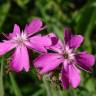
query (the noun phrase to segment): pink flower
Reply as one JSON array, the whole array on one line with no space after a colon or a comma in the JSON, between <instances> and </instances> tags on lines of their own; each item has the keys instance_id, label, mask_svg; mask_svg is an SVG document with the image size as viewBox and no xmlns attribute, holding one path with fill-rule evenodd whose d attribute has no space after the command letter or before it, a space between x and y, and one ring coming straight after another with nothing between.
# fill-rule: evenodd
<instances>
[{"instance_id":1,"label":"pink flower","mask_svg":"<svg viewBox=\"0 0 96 96\"><path fill-rule=\"evenodd\" d=\"M40 73L43 74L47 73L55 69L61 65L62 65L61 70L61 80L63 88L68 88L70 83L72 87L75 88L79 85L80 81L80 69L84 69L85 70L90 71L90 69L93 65L95 60L94 56L86 52L87 51L81 52L77 52L76 49L80 46L83 41L83 37L80 35L72 35L70 31L66 28L65 27L64 36L64 42L61 42L59 39L57 44L49 48L53 51L55 52L51 53L53 52L49 53L46 53L42 55L41 55L37 58L34 60L34 66L39 69L40 69Z\"/></svg>"},{"instance_id":2,"label":"pink flower","mask_svg":"<svg viewBox=\"0 0 96 96\"><path fill-rule=\"evenodd\" d=\"M51 45L51 41L46 34L46 36L41 36L41 34L35 35L35 33L39 32L42 28L42 21L39 19L33 19L31 23L27 25L26 26L24 30L25 31L22 31L21 33L20 28L16 23L14 26L13 32L11 33L7 36L6 36L8 40L4 40L3 42L0 42L0 56L1 56L10 51L14 49L15 49L15 50L12 56L11 65L10 64L11 68L12 69L17 72L18 72L24 69L26 72L29 71L29 61L28 48L32 49L39 52L46 52L46 51L45 47Z\"/></svg>"}]
</instances>

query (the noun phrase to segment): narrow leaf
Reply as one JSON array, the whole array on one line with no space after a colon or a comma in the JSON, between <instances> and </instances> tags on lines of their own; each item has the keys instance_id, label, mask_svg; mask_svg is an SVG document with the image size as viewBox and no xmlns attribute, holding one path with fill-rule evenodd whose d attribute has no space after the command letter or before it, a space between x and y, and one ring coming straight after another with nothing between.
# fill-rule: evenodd
<instances>
[{"instance_id":1,"label":"narrow leaf","mask_svg":"<svg viewBox=\"0 0 96 96\"><path fill-rule=\"evenodd\" d=\"M9 73L10 80L12 84L13 89L15 96L22 96L21 92L16 82L12 73Z\"/></svg>"},{"instance_id":2,"label":"narrow leaf","mask_svg":"<svg viewBox=\"0 0 96 96\"><path fill-rule=\"evenodd\" d=\"M4 59L2 57L1 61L1 65L0 74L0 96L4 96L4 92L3 79L3 69Z\"/></svg>"}]
</instances>

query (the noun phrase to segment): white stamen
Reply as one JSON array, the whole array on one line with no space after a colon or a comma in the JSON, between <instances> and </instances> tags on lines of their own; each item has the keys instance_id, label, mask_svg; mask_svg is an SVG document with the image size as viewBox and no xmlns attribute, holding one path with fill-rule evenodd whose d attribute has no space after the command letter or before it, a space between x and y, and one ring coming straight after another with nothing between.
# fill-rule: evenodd
<instances>
[{"instance_id":1,"label":"white stamen","mask_svg":"<svg viewBox=\"0 0 96 96\"><path fill-rule=\"evenodd\" d=\"M63 52L64 59L66 59L70 61L74 60L75 56L74 58L75 53L73 53L73 49L70 49L69 46L65 46L64 53Z\"/></svg>"},{"instance_id":2,"label":"white stamen","mask_svg":"<svg viewBox=\"0 0 96 96\"><path fill-rule=\"evenodd\" d=\"M22 32L21 34L17 34L17 36L13 38L13 42L18 43L16 44L20 45L24 44L25 41L27 41L27 35L26 34Z\"/></svg>"}]
</instances>

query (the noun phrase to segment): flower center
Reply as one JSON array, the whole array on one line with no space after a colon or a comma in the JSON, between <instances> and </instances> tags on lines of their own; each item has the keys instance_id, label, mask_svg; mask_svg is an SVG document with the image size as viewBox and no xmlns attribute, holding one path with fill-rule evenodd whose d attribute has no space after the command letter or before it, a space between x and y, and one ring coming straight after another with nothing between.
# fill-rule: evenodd
<instances>
[{"instance_id":1,"label":"flower center","mask_svg":"<svg viewBox=\"0 0 96 96\"><path fill-rule=\"evenodd\" d=\"M64 50L63 57L65 58L63 59L74 60L74 58L75 52L74 54L73 49L70 49L67 45Z\"/></svg>"},{"instance_id":2,"label":"flower center","mask_svg":"<svg viewBox=\"0 0 96 96\"><path fill-rule=\"evenodd\" d=\"M68 57L69 57L67 53L66 53L64 54L63 55L64 59L68 59Z\"/></svg>"},{"instance_id":3,"label":"flower center","mask_svg":"<svg viewBox=\"0 0 96 96\"><path fill-rule=\"evenodd\" d=\"M25 43L26 40L27 42L27 35L26 34L22 32L21 34L17 34L17 36L13 38L14 42L18 44L19 45L21 45Z\"/></svg>"}]
</instances>

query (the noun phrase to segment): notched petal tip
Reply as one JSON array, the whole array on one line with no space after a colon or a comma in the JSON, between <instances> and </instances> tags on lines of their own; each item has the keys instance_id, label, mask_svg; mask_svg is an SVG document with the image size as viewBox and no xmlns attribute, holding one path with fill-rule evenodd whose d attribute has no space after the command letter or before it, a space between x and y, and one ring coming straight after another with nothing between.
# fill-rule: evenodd
<instances>
[{"instance_id":1,"label":"notched petal tip","mask_svg":"<svg viewBox=\"0 0 96 96\"><path fill-rule=\"evenodd\" d=\"M24 31L28 33L30 35L34 35L32 34L36 33L41 30L42 25L43 25L41 20L38 18L33 19L29 24L27 24Z\"/></svg>"},{"instance_id":2,"label":"notched petal tip","mask_svg":"<svg viewBox=\"0 0 96 96\"><path fill-rule=\"evenodd\" d=\"M95 61L95 57L91 54L90 54L85 51L83 52L82 52L76 55L76 60L78 64L78 66L79 66L83 69L89 72L93 71L91 69L91 67L94 65Z\"/></svg>"},{"instance_id":3,"label":"notched petal tip","mask_svg":"<svg viewBox=\"0 0 96 96\"><path fill-rule=\"evenodd\" d=\"M84 39L82 35L73 35L70 40L69 45L71 48L76 48L80 47L80 46Z\"/></svg>"},{"instance_id":4,"label":"notched petal tip","mask_svg":"<svg viewBox=\"0 0 96 96\"><path fill-rule=\"evenodd\" d=\"M29 68L24 68L26 72L29 72Z\"/></svg>"},{"instance_id":5,"label":"notched petal tip","mask_svg":"<svg viewBox=\"0 0 96 96\"><path fill-rule=\"evenodd\" d=\"M64 38L65 44L69 42L71 38L72 35L71 30L70 28L66 27L64 29Z\"/></svg>"},{"instance_id":6,"label":"notched petal tip","mask_svg":"<svg viewBox=\"0 0 96 96\"><path fill-rule=\"evenodd\" d=\"M20 28L18 24L14 24L14 27L13 32L20 32Z\"/></svg>"},{"instance_id":7,"label":"notched petal tip","mask_svg":"<svg viewBox=\"0 0 96 96\"><path fill-rule=\"evenodd\" d=\"M14 25L13 32L9 34L9 38L13 38L14 37L18 34L20 34L20 29L19 25L15 24Z\"/></svg>"}]
</instances>

